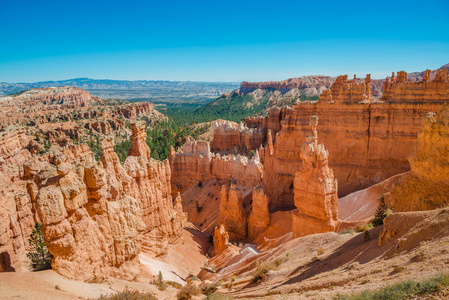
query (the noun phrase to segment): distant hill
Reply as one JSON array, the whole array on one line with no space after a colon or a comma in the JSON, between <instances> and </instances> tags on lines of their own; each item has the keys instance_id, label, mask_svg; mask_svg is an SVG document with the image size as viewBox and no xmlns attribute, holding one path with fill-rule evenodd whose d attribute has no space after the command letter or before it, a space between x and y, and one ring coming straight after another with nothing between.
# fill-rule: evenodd
<instances>
[{"instance_id":1,"label":"distant hill","mask_svg":"<svg viewBox=\"0 0 449 300\"><path fill-rule=\"evenodd\" d=\"M107 98L124 99L132 101L137 101L148 100L157 103L158 101L165 102L201 102L216 98L224 93L229 92L238 88L240 83L234 82L204 82L182 81L155 81L139 80L135 81L98 79L80 78L74 79L55 81L48 81L32 83L10 83L0 82L0 95L7 95L16 93L34 88L72 86L84 89L101 98Z\"/></svg>"}]
</instances>

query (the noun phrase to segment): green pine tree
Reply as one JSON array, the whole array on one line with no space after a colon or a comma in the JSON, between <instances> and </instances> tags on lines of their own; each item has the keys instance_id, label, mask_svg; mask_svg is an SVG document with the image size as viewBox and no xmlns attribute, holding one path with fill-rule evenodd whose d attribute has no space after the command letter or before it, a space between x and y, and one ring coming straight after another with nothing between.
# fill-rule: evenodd
<instances>
[{"instance_id":1,"label":"green pine tree","mask_svg":"<svg viewBox=\"0 0 449 300\"><path fill-rule=\"evenodd\" d=\"M46 247L44 238L41 230L42 226L38 221L34 228L29 240L28 240L31 251L27 253L27 257L31 260L31 267L34 271L38 271L47 269L51 269L52 255L48 251L47 247Z\"/></svg>"},{"instance_id":2,"label":"green pine tree","mask_svg":"<svg viewBox=\"0 0 449 300\"><path fill-rule=\"evenodd\" d=\"M386 204L385 203L384 194L382 194L380 198L379 204L377 209L376 210L374 218L372 221L373 225L376 227L382 225L384 222L385 217L388 215L388 208Z\"/></svg>"}]
</instances>

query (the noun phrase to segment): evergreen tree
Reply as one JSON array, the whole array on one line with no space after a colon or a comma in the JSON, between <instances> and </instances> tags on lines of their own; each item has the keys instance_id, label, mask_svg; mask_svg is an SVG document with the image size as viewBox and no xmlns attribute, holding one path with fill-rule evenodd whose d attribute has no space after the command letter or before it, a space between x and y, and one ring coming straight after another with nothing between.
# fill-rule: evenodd
<instances>
[{"instance_id":1,"label":"evergreen tree","mask_svg":"<svg viewBox=\"0 0 449 300\"><path fill-rule=\"evenodd\" d=\"M41 229L42 225L38 222L37 222L30 237L28 241L30 247L32 251L27 253L27 257L32 261L31 268L35 271L43 270L47 269L51 269L52 255L48 251L47 246L46 248L45 241Z\"/></svg>"},{"instance_id":2,"label":"evergreen tree","mask_svg":"<svg viewBox=\"0 0 449 300\"><path fill-rule=\"evenodd\" d=\"M373 225L376 227L382 225L384 222L385 217L388 215L388 208L386 204L385 203L384 194L382 194L380 198L379 205L377 209L376 210L374 218L372 221Z\"/></svg>"}]
</instances>

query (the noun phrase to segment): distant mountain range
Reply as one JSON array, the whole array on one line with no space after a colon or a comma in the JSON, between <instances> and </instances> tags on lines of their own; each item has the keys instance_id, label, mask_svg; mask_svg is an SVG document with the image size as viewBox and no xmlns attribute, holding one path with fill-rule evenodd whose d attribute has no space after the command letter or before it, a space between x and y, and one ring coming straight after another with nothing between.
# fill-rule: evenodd
<instances>
[{"instance_id":1,"label":"distant mountain range","mask_svg":"<svg viewBox=\"0 0 449 300\"><path fill-rule=\"evenodd\" d=\"M17 93L26 90L34 88L69 86L73 86L84 89L101 98L111 98L131 100L145 100L167 102L201 102L210 99L215 99L224 93L232 91L239 87L240 83L236 82L204 82L182 81L154 81L140 80L134 81L80 78L74 79L55 81L48 81L32 83L10 83L0 82L0 96Z\"/></svg>"}]
</instances>

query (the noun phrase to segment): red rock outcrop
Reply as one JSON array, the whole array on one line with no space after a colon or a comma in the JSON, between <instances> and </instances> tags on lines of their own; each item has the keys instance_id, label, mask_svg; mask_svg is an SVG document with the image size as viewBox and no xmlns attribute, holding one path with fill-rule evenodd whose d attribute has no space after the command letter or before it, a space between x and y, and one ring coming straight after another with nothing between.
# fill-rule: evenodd
<instances>
[{"instance_id":1,"label":"red rock outcrop","mask_svg":"<svg viewBox=\"0 0 449 300\"><path fill-rule=\"evenodd\" d=\"M25 254L25 250L29 235L31 234L34 224L34 219L33 206L27 190L27 183L19 179L26 174L29 175L36 172L35 168L39 168L39 162L29 164L27 168L22 167L26 162L32 159L31 155L26 148L29 143L29 139L26 135L24 128L11 127L7 127L0 132L0 237L0 271L20 271L22 260Z\"/></svg>"},{"instance_id":2,"label":"red rock outcrop","mask_svg":"<svg viewBox=\"0 0 449 300\"><path fill-rule=\"evenodd\" d=\"M421 81L413 82L407 82L407 73L403 71L398 72L396 79L393 72L391 78L387 77L383 86L383 95L381 100L385 101L409 103L443 103L447 101L449 97L449 70L445 68L437 70L434 79L430 82L430 70L426 70Z\"/></svg>"},{"instance_id":3,"label":"red rock outcrop","mask_svg":"<svg viewBox=\"0 0 449 300\"><path fill-rule=\"evenodd\" d=\"M0 175L2 179L0 197L0 271L20 270L28 238L36 221L43 223L43 233L48 249L53 256L52 269L69 278L88 281L105 279L109 277L115 277L132 280L140 273L139 255L142 243L147 251L156 254L163 254L167 244L181 238L182 227L186 217L182 210L179 196L173 203L171 193L171 174L168 160L161 162L148 159L146 153L133 152L136 156L129 156L122 167L117 155L113 150L113 138L108 138L102 141L102 153L101 162L96 162L92 153L86 145L70 145L57 152L53 152L33 158L27 148L30 142L23 129L0 131ZM145 142L145 135L136 131L134 142L140 145Z\"/></svg>"},{"instance_id":4,"label":"red rock outcrop","mask_svg":"<svg viewBox=\"0 0 449 300\"><path fill-rule=\"evenodd\" d=\"M268 203L269 201L267 196L264 191L263 187L259 186L254 188L252 192L252 206L250 214L248 220L248 239L251 241L256 241L259 235L267 229L270 223L270 217Z\"/></svg>"},{"instance_id":5,"label":"red rock outcrop","mask_svg":"<svg viewBox=\"0 0 449 300\"><path fill-rule=\"evenodd\" d=\"M321 101L314 103L303 103L295 105L293 110L289 111L280 122L281 130L272 137L273 147L267 142L266 148L273 149L260 151L260 155L264 166L264 174L263 179L266 191L270 199L270 211L293 209L293 187L294 173L302 166L302 161L298 159L301 153L301 145L308 135L307 124L310 115L319 115L321 124L320 139L332 155L329 160L329 165L333 170L339 184L339 196L344 196L350 193L367 187L380 182L394 175L408 171L410 167L407 158L415 146L422 118L432 111L437 111L441 108L441 104L433 103L393 103L349 104L334 102Z\"/></svg>"},{"instance_id":6,"label":"red rock outcrop","mask_svg":"<svg viewBox=\"0 0 449 300\"><path fill-rule=\"evenodd\" d=\"M229 244L229 236L223 224L222 223L219 227L215 227L214 230L213 245L214 243L214 255L219 255L228 248Z\"/></svg>"},{"instance_id":7,"label":"red rock outcrop","mask_svg":"<svg viewBox=\"0 0 449 300\"><path fill-rule=\"evenodd\" d=\"M242 123L238 124L234 122L224 121L218 121L214 123L214 127L213 139L210 144L211 150L214 151L220 151L233 150L235 146L237 150L241 149L252 150L258 149L263 142L264 136L262 129L253 128L249 128Z\"/></svg>"},{"instance_id":8,"label":"red rock outcrop","mask_svg":"<svg viewBox=\"0 0 449 300\"><path fill-rule=\"evenodd\" d=\"M132 135L131 137L132 145L128 152L128 156L142 156L148 158L150 157L150 153L151 151L149 147L146 143L146 141L145 122L133 122L129 125L131 125Z\"/></svg>"},{"instance_id":9,"label":"red rock outcrop","mask_svg":"<svg viewBox=\"0 0 449 300\"><path fill-rule=\"evenodd\" d=\"M367 74L365 78L364 82L358 82L355 74L353 80L349 80L347 75L338 76L335 81L331 88L331 92L327 91L322 93L320 100L325 101L334 101L348 103L354 102L352 103L364 102L368 103L374 100L372 93L372 86L370 74Z\"/></svg>"},{"instance_id":10,"label":"red rock outcrop","mask_svg":"<svg viewBox=\"0 0 449 300\"><path fill-rule=\"evenodd\" d=\"M241 241L246 239L247 235L247 214L243 206L243 194L246 190L244 188L240 187L233 183L229 185L223 185L220 192L220 211L218 216L217 223L220 227L223 225L225 229L228 233L231 240L236 240Z\"/></svg>"},{"instance_id":11,"label":"red rock outcrop","mask_svg":"<svg viewBox=\"0 0 449 300\"><path fill-rule=\"evenodd\" d=\"M294 238L316 233L336 230L338 219L338 207L337 184L332 171L328 165L329 152L325 150L324 145L318 143L317 127L318 123L318 117L313 115L310 119L310 124L312 128L312 135L308 137L308 141L303 144L301 151L302 167L295 173L294 190L294 199L297 210L293 215L293 236Z\"/></svg>"},{"instance_id":12,"label":"red rock outcrop","mask_svg":"<svg viewBox=\"0 0 449 300\"><path fill-rule=\"evenodd\" d=\"M182 192L187 188L202 181L211 179L234 180L239 184L251 188L257 185L261 182L263 175L263 168L259 158L258 150L250 160L245 156L235 155L229 155L223 156L216 154L210 152L210 144L206 142L196 141L188 141L176 152L172 149L170 156L170 162L172 173L172 189L173 193Z\"/></svg>"},{"instance_id":13,"label":"red rock outcrop","mask_svg":"<svg viewBox=\"0 0 449 300\"><path fill-rule=\"evenodd\" d=\"M449 159L448 155L449 143L449 107L446 103L438 114L429 113L425 121L422 126L422 131L418 136L418 142L415 150L409 159L411 170L393 189L391 193L392 203L395 211L401 211L430 210L449 205Z\"/></svg>"}]
</instances>

